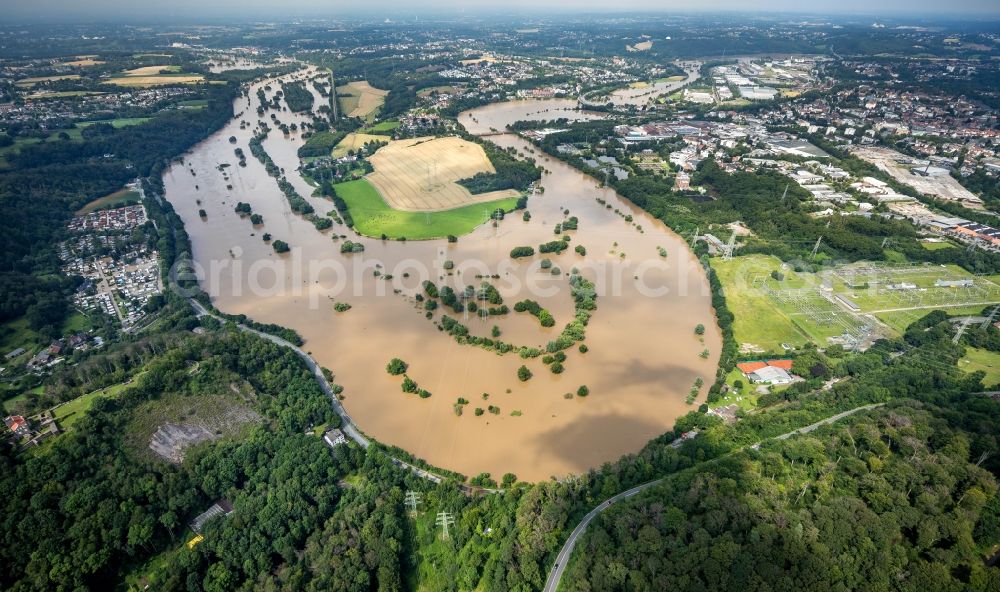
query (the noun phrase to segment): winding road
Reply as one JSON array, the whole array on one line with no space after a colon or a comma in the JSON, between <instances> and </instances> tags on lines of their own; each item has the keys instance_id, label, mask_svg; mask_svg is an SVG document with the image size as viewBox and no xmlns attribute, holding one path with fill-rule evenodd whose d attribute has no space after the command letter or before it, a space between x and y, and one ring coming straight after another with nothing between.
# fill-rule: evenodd
<instances>
[{"instance_id":1,"label":"winding road","mask_svg":"<svg viewBox=\"0 0 1000 592\"><path fill-rule=\"evenodd\" d=\"M591 522L600 514L618 502L636 495L641 492L663 482L668 477L665 477L633 487L602 502L587 514L574 529L559 552L550 571L543 592L557 592L562 576L571 556L576 544ZM785 440L795 435L808 433L824 425L831 424L856 413L881 407L883 403L862 406L846 411L837 414L809 425L769 439L778 440ZM726 454L733 454L747 448L743 446ZM749 447L757 447L766 440L763 440Z\"/></svg>"}]
</instances>

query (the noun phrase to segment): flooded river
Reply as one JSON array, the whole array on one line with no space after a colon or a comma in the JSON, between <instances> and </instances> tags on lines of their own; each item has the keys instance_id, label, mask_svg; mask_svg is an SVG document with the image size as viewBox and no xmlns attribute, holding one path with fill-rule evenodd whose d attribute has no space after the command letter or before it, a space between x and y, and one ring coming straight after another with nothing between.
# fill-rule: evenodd
<instances>
[{"instance_id":1,"label":"flooded river","mask_svg":"<svg viewBox=\"0 0 1000 592\"><path fill-rule=\"evenodd\" d=\"M250 154L248 141L258 123L256 90L234 103L236 116L228 126L199 145L165 173L167 196L183 219L192 242L193 258L206 271L201 284L220 310L294 328L307 340L304 349L335 374L335 382L344 386L344 405L362 430L379 441L399 446L430 463L472 476L487 471L498 479L507 471L531 482L581 472L638 449L672 426L677 417L697 407L684 402L696 378L704 378L699 404L714 376L721 340L714 320L706 278L682 239L590 178L556 160L533 154L547 170L541 184L545 191L529 198L530 222L523 221L519 212L494 226L487 223L450 245L446 240L400 242L361 238L342 225L322 233L292 211L274 181ZM586 331L587 354L569 348L563 374L552 374L539 358L527 360L460 344L429 321L414 298L424 278L456 287L480 285L476 275L490 276L509 307L526 297L537 301L555 316L556 326L544 329L526 312L482 320L452 313L477 335L488 336L495 324L505 342L542 348L575 314L566 274L574 268L597 284L598 306ZM460 121L473 133L484 134L519 119L578 116L569 100L504 102L461 114ZM311 188L296 171L301 136L273 130L263 146L320 215L334 208L330 201L309 196ZM515 245L536 245L555 239L554 226L565 218L564 209L580 220L567 252L548 256L564 273L557 277L539 267L542 256L511 261L508 254ZM395 356L410 364L407 374L433 396L423 399L401 392L400 377L388 375L384 366ZM258 228L232 211L237 201L249 202L265 221ZM535 149L515 135L490 136L490 140L528 154ZM337 233L364 244L365 252L341 256ZM280 256L260 237L266 232L289 243L292 252ZM309 120L282 110L277 119L289 124ZM526 382L518 381L517 369L524 363L535 376ZM459 396L470 401L460 417L452 409ZM237 167L236 146L247 153L247 167ZM349 312L334 312L333 301L350 303ZM590 396L565 398L584 384ZM708 328L702 342L693 331L699 322ZM500 411L476 416L473 409L492 406ZM444 271L445 259L455 262L453 276ZM586 257L573 252L575 245L586 246ZM281 87L272 82L269 98Z\"/></svg>"}]
</instances>

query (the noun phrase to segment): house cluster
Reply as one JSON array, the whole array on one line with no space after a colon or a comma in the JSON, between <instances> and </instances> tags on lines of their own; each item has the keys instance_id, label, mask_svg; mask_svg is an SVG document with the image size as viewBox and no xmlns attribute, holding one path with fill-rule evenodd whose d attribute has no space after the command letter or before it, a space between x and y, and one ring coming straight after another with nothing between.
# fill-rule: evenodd
<instances>
[{"instance_id":1,"label":"house cluster","mask_svg":"<svg viewBox=\"0 0 1000 592\"><path fill-rule=\"evenodd\" d=\"M134 237L130 232L146 223L145 207L137 205L98 212L75 218L69 224L69 229L78 233L60 245L64 273L83 277L84 281L73 296L74 305L84 311L98 311L119 321L123 328L129 329L146 317L145 307L149 299L163 291L157 252L149 249L144 237Z\"/></svg>"},{"instance_id":2,"label":"house cluster","mask_svg":"<svg viewBox=\"0 0 1000 592\"><path fill-rule=\"evenodd\" d=\"M68 225L69 231L88 231L129 230L144 224L147 220L146 208L141 205L134 205L120 208L99 211L73 218Z\"/></svg>"},{"instance_id":3,"label":"house cluster","mask_svg":"<svg viewBox=\"0 0 1000 592\"><path fill-rule=\"evenodd\" d=\"M102 339L89 333L77 333L72 335L52 341L48 347L41 350L28 360L27 365L28 369L36 372L40 372L53 367L63 362L68 354L77 350L83 351L94 348L99 348L104 344ZM16 357L25 352L22 347L6 355Z\"/></svg>"},{"instance_id":4,"label":"house cluster","mask_svg":"<svg viewBox=\"0 0 1000 592\"><path fill-rule=\"evenodd\" d=\"M38 446L43 441L61 432L50 411L46 411L29 418L18 415L11 415L4 418L4 424L7 429L5 439L18 446Z\"/></svg>"},{"instance_id":5,"label":"house cluster","mask_svg":"<svg viewBox=\"0 0 1000 592\"><path fill-rule=\"evenodd\" d=\"M72 122L114 119L125 111L154 110L183 100L185 96L191 95L196 91L183 86L128 90L124 92L82 92L67 96L63 93L30 87L25 87L22 93L23 101L11 103L0 112L0 125L16 123L37 123L44 129L56 131Z\"/></svg>"}]
</instances>

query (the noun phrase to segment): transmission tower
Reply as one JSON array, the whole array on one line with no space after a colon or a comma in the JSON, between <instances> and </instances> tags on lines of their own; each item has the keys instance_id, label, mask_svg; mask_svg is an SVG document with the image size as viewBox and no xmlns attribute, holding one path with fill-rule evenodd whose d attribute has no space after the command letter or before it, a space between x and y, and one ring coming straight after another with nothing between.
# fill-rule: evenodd
<instances>
[{"instance_id":1,"label":"transmission tower","mask_svg":"<svg viewBox=\"0 0 1000 592\"><path fill-rule=\"evenodd\" d=\"M405 495L405 503L407 507L409 507L411 514L416 515L418 511L417 512L417 507L422 501L422 493L414 491L407 491Z\"/></svg>"},{"instance_id":2,"label":"transmission tower","mask_svg":"<svg viewBox=\"0 0 1000 592\"><path fill-rule=\"evenodd\" d=\"M953 338L953 344L958 344L960 340L966 329L971 322L971 317L967 316L963 321L960 327Z\"/></svg>"},{"instance_id":3,"label":"transmission tower","mask_svg":"<svg viewBox=\"0 0 1000 592\"><path fill-rule=\"evenodd\" d=\"M737 237L736 231L734 230L726 246L724 257L724 260L732 260L733 254L735 247L736 235Z\"/></svg>"},{"instance_id":4,"label":"transmission tower","mask_svg":"<svg viewBox=\"0 0 1000 592\"><path fill-rule=\"evenodd\" d=\"M694 233L691 238L691 247L693 248L695 245L699 236L700 228L701 227L696 227L696 229Z\"/></svg>"},{"instance_id":5,"label":"transmission tower","mask_svg":"<svg viewBox=\"0 0 1000 592\"><path fill-rule=\"evenodd\" d=\"M454 519L450 512L438 512L435 524L441 526L443 530L442 535L442 539L449 540L449 532L448 530L449 526L454 524Z\"/></svg>"},{"instance_id":6,"label":"transmission tower","mask_svg":"<svg viewBox=\"0 0 1000 592\"><path fill-rule=\"evenodd\" d=\"M822 234L817 240L811 252L811 257L815 257L818 252L819 249L823 238Z\"/></svg>"},{"instance_id":7,"label":"transmission tower","mask_svg":"<svg viewBox=\"0 0 1000 592\"><path fill-rule=\"evenodd\" d=\"M998 305L993 308L985 321L981 324L980 329L986 329L993 321L993 320L1000 309L1000 305Z\"/></svg>"}]
</instances>

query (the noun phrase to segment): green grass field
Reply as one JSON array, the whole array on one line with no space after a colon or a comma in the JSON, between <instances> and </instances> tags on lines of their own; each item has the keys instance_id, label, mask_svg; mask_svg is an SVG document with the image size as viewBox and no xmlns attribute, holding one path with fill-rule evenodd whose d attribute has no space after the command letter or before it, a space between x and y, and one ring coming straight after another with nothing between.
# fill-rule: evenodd
<instances>
[{"instance_id":1,"label":"green grass field","mask_svg":"<svg viewBox=\"0 0 1000 592\"><path fill-rule=\"evenodd\" d=\"M441 212L406 212L393 209L386 203L376 189L365 178L339 184L335 186L338 195L345 201L354 220L354 228L359 234L378 238L384 234L390 238L403 238L414 240L441 238L451 235L459 236L468 233L488 220L491 212L499 208L509 212L514 209L517 199L511 198L461 207Z\"/></svg>"},{"instance_id":2,"label":"green grass field","mask_svg":"<svg viewBox=\"0 0 1000 592\"><path fill-rule=\"evenodd\" d=\"M1000 382L1000 353L972 347L966 346L966 355L958 361L959 368L966 372L984 371L986 375L983 379L983 384L988 387L996 385Z\"/></svg>"},{"instance_id":3,"label":"green grass field","mask_svg":"<svg viewBox=\"0 0 1000 592\"><path fill-rule=\"evenodd\" d=\"M0 325L0 354L5 354L17 348L24 348L29 351L14 361L19 361L29 355L33 350L49 343L49 339L43 339L40 335L30 328L26 317L22 317ZM92 324L88 316L74 311L66 319L59 334L65 335L88 330L92 328Z\"/></svg>"},{"instance_id":4,"label":"green grass field","mask_svg":"<svg viewBox=\"0 0 1000 592\"><path fill-rule=\"evenodd\" d=\"M982 311L984 307L980 306L974 306L970 307L947 308L933 309L920 309L879 313L875 314L877 318L900 334L902 334L909 325L923 317L933 310L942 310L951 315L979 315Z\"/></svg>"},{"instance_id":5,"label":"green grass field","mask_svg":"<svg viewBox=\"0 0 1000 592\"><path fill-rule=\"evenodd\" d=\"M71 141L78 141L82 139L82 129L90 125L98 123L109 123L116 128L120 128L133 125L138 125L146 122L150 118L143 118L122 118L118 119L84 122L77 123L73 128L53 131L43 140L47 142L54 142L63 141L59 138L60 133L65 133ZM3 160L7 155L17 152L23 147L40 143L43 139L30 137L17 137L12 145L0 148L0 165L7 165Z\"/></svg>"},{"instance_id":6,"label":"green grass field","mask_svg":"<svg viewBox=\"0 0 1000 592\"><path fill-rule=\"evenodd\" d=\"M765 275L780 268L781 262L776 258L759 254L743 257L736 257L728 261L714 258L710 262L725 290L727 306L734 315L734 337L739 344L749 344L770 351L780 351L782 342L800 346L808 341L806 336L764 291L752 287L754 276ZM794 272L788 271L785 281L798 288L801 282Z\"/></svg>"},{"instance_id":7,"label":"green grass field","mask_svg":"<svg viewBox=\"0 0 1000 592\"><path fill-rule=\"evenodd\" d=\"M99 397L106 397L113 398L128 386L128 383L122 383L99 390L88 393L70 401L54 409L54 416L60 428L66 431L89 411L95 400Z\"/></svg>"},{"instance_id":8,"label":"green grass field","mask_svg":"<svg viewBox=\"0 0 1000 592\"><path fill-rule=\"evenodd\" d=\"M381 133L390 132L396 129L400 126L400 122L395 120L381 122L365 128L361 131L364 133Z\"/></svg>"},{"instance_id":9,"label":"green grass field","mask_svg":"<svg viewBox=\"0 0 1000 592\"><path fill-rule=\"evenodd\" d=\"M99 210L118 206L130 202L139 202L139 193L133 190L124 188L115 192L92 201L76 212L77 215L84 215Z\"/></svg>"},{"instance_id":10,"label":"green grass field","mask_svg":"<svg viewBox=\"0 0 1000 592\"><path fill-rule=\"evenodd\" d=\"M945 241L939 242L933 242L921 241L921 246L928 250L938 250L942 249L955 248L953 244L949 242Z\"/></svg>"}]
</instances>

